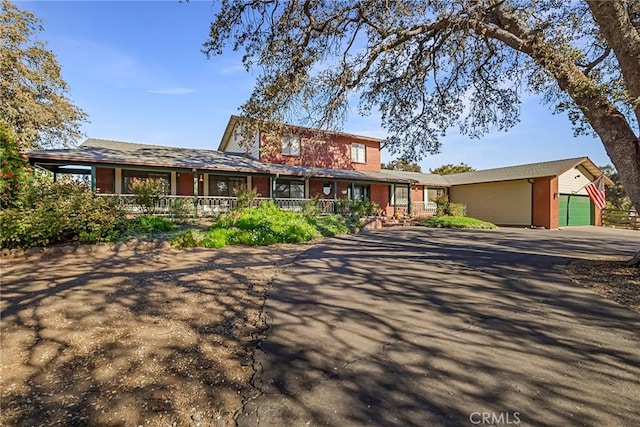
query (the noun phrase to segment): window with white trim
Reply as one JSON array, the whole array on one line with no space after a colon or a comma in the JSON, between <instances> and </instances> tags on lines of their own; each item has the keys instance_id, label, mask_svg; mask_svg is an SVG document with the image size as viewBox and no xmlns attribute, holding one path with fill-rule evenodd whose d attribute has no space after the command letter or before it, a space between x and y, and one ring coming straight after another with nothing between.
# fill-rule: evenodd
<instances>
[{"instance_id":1,"label":"window with white trim","mask_svg":"<svg viewBox=\"0 0 640 427\"><path fill-rule=\"evenodd\" d=\"M282 154L290 156L300 156L300 138L297 136L290 135L282 137Z\"/></svg>"},{"instance_id":2,"label":"window with white trim","mask_svg":"<svg viewBox=\"0 0 640 427\"><path fill-rule=\"evenodd\" d=\"M357 163L366 163L366 147L364 144L356 143L352 143L351 146L351 161Z\"/></svg>"}]
</instances>

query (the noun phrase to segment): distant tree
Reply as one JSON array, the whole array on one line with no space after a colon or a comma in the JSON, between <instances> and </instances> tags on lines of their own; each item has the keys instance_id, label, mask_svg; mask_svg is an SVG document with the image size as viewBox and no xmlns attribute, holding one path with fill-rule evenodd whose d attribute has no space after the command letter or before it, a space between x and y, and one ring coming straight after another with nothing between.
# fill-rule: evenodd
<instances>
[{"instance_id":1,"label":"distant tree","mask_svg":"<svg viewBox=\"0 0 640 427\"><path fill-rule=\"evenodd\" d=\"M452 164L446 164L434 169L430 169L430 173L442 175L447 175L459 173L475 171L476 170L472 167L462 162L458 165Z\"/></svg>"},{"instance_id":2,"label":"distant tree","mask_svg":"<svg viewBox=\"0 0 640 427\"><path fill-rule=\"evenodd\" d=\"M35 39L36 34L43 29L38 18L33 14L19 9L7 0L2 0L0 4L0 124L5 126L14 134L22 149L45 148L61 145L70 147L81 136L80 127L82 122L86 121L86 114L72 103L68 96L68 88L60 73L60 67L53 53L46 49L46 43Z\"/></svg>"},{"instance_id":3,"label":"distant tree","mask_svg":"<svg viewBox=\"0 0 640 427\"><path fill-rule=\"evenodd\" d=\"M419 164L410 162L403 158L399 158L393 160L388 163L381 163L381 168L389 170L396 170L414 172L421 172L421 168Z\"/></svg>"},{"instance_id":4,"label":"distant tree","mask_svg":"<svg viewBox=\"0 0 640 427\"><path fill-rule=\"evenodd\" d=\"M614 185L606 187L606 198L608 207L619 210L627 210L631 209L632 205L630 198L626 194L623 187L618 173L612 165L600 166L600 170L613 181Z\"/></svg>"}]
</instances>

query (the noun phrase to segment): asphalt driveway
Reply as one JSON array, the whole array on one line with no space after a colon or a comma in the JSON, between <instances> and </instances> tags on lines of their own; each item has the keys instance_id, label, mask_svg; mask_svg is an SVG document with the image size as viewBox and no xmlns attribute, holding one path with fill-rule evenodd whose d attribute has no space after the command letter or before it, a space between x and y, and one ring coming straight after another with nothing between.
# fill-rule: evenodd
<instances>
[{"instance_id":1,"label":"asphalt driveway","mask_svg":"<svg viewBox=\"0 0 640 427\"><path fill-rule=\"evenodd\" d=\"M255 358L257 395L247 403L238 421L241 426L364 425L430 426L447 425L623 426L640 425L640 316L569 281L563 267L573 259L602 255L631 254L640 243L640 233L598 229L465 231L404 228L333 239L311 250L276 279L264 310L270 329Z\"/></svg>"}]
</instances>

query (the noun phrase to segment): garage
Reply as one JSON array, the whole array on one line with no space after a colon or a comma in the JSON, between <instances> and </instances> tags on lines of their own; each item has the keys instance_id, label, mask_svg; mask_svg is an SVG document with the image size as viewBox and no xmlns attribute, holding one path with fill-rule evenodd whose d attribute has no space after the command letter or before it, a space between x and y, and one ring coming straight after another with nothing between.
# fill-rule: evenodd
<instances>
[{"instance_id":1,"label":"garage","mask_svg":"<svg viewBox=\"0 0 640 427\"><path fill-rule=\"evenodd\" d=\"M573 226L594 225L595 211L593 204L588 196L573 194L560 194L559 201L559 226Z\"/></svg>"}]
</instances>

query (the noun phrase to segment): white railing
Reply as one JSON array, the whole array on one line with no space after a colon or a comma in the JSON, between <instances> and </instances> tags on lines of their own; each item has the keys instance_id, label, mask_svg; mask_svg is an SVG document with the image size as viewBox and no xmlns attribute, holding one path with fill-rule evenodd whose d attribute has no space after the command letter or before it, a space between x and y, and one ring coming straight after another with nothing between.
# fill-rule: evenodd
<instances>
[{"instance_id":1,"label":"white railing","mask_svg":"<svg viewBox=\"0 0 640 427\"><path fill-rule=\"evenodd\" d=\"M129 194L98 194L98 196L113 198L131 214L142 214L149 213L159 215L192 216L196 211L194 204L194 196L163 195L159 197L152 209L147 212L146 208L136 203L136 196ZM237 197L207 196L198 196L196 200L197 206L197 215L202 216L215 216L229 211L238 207ZM301 211L304 203L310 202L314 199L294 198L279 198L275 199L265 198L257 198L252 201L252 206L256 206L263 201L272 201L283 210ZM411 216L430 215L436 214L436 204L432 202L411 202ZM332 199L316 199L321 214L328 214L336 212L336 202ZM406 215L408 211L408 203L398 203L394 211L401 215Z\"/></svg>"}]
</instances>

